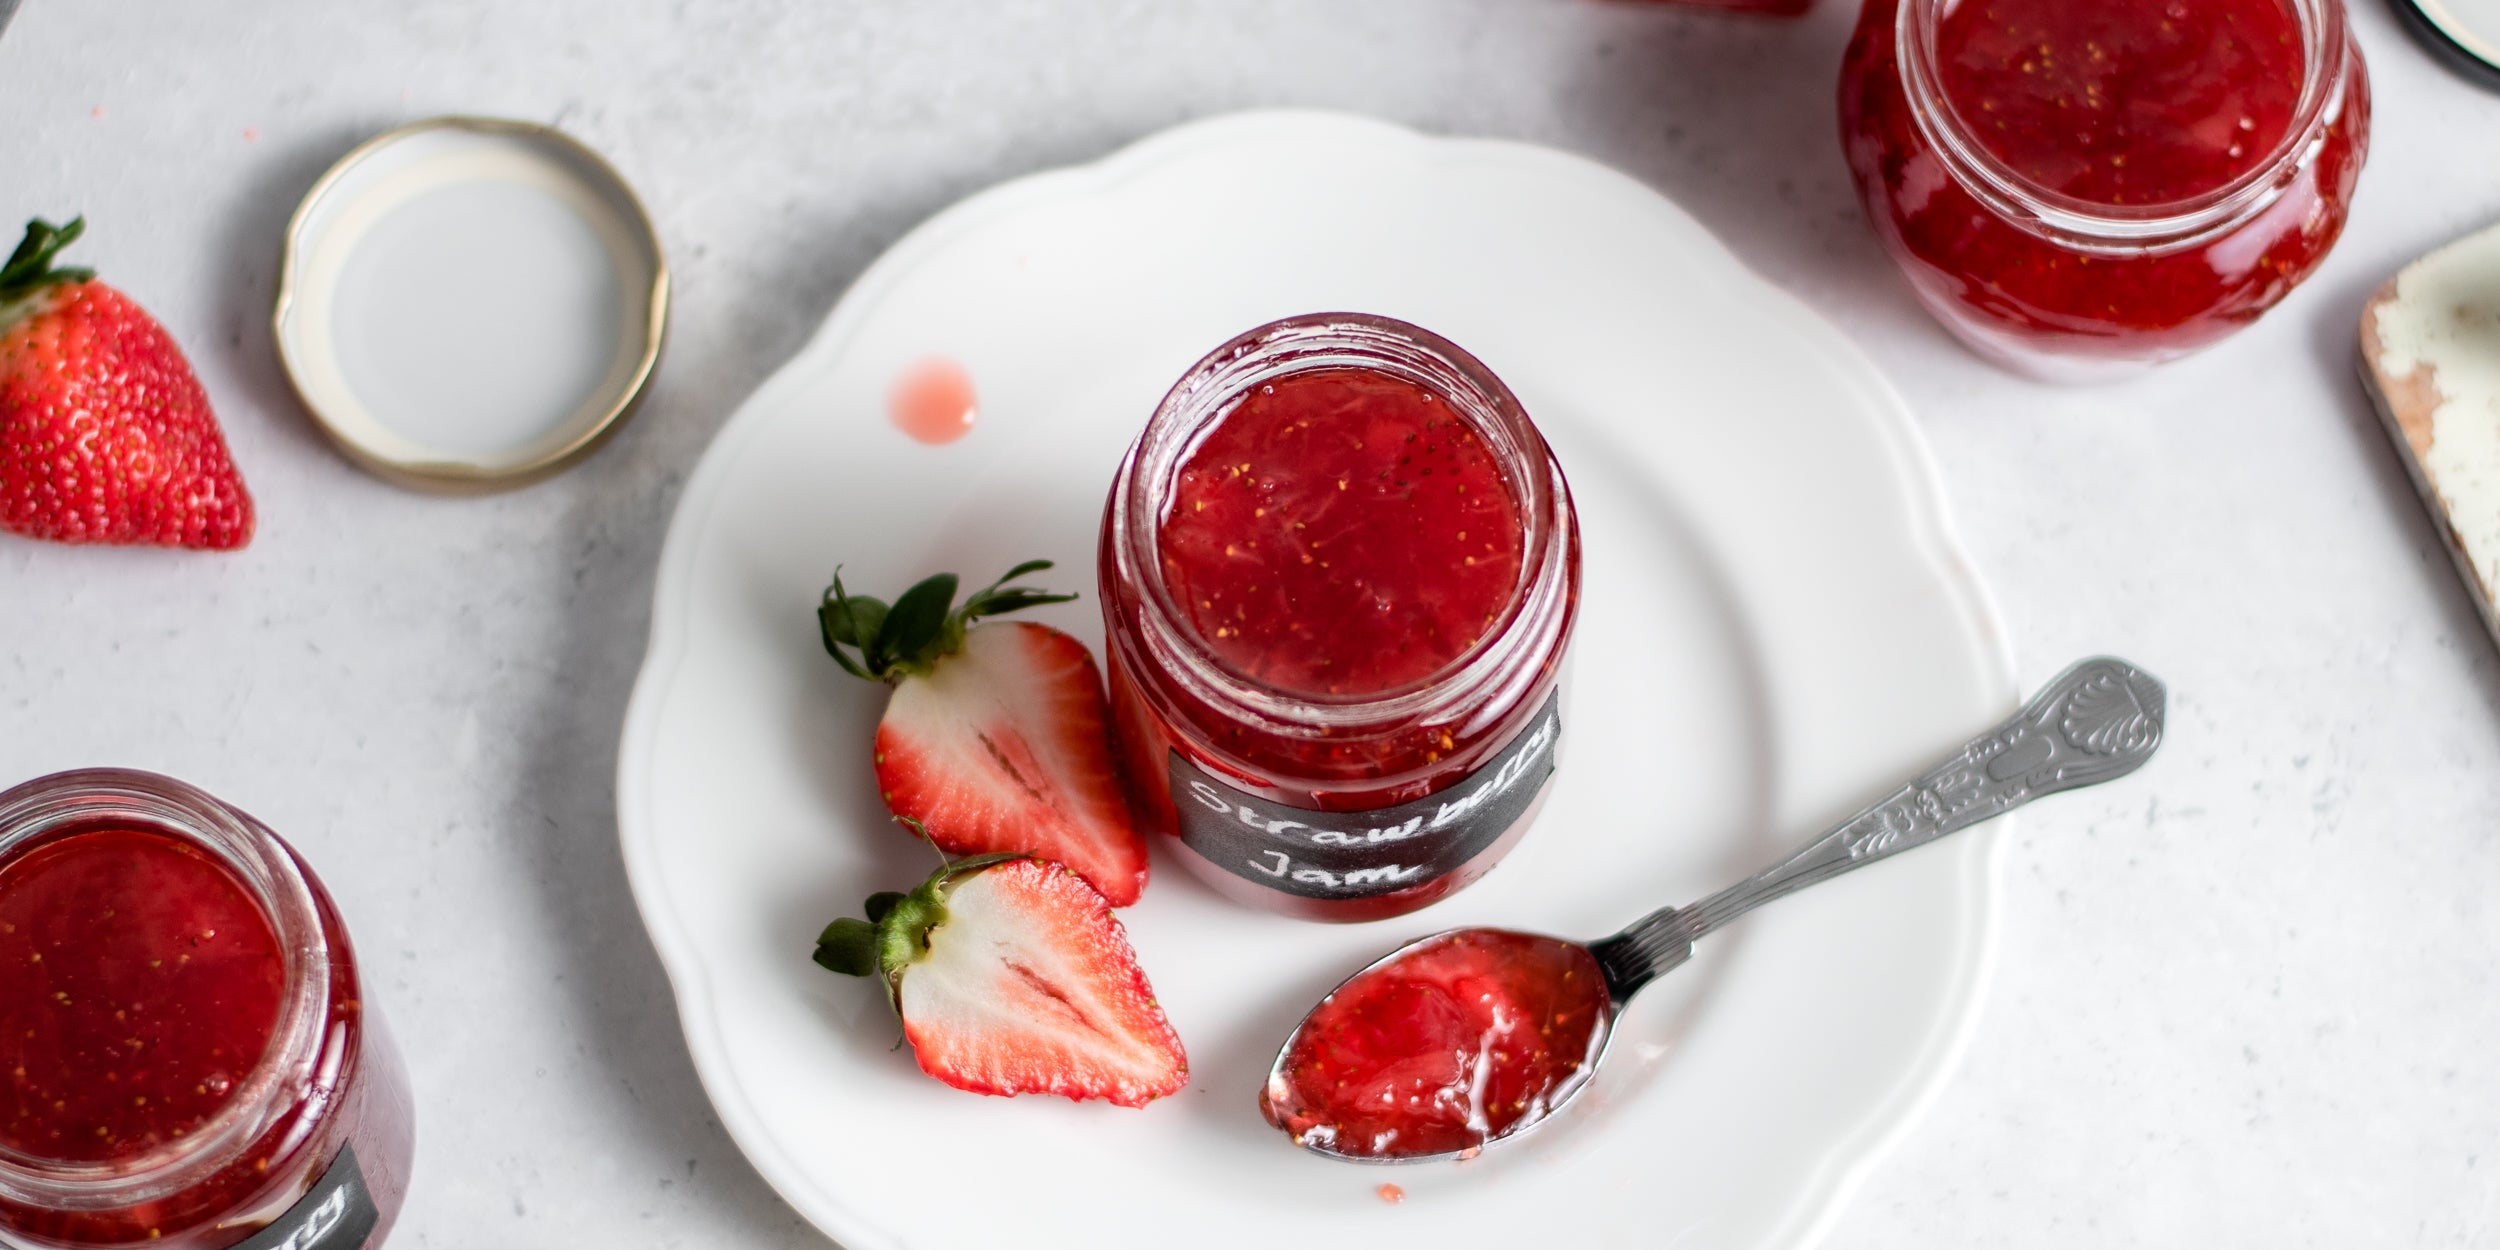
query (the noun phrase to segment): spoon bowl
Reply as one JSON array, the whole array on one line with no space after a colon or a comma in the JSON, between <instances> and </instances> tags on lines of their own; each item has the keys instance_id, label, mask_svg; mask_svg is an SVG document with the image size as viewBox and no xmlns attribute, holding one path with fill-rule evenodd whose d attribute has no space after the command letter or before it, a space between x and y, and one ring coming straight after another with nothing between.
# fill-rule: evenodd
<instances>
[{"instance_id":1,"label":"spoon bowl","mask_svg":"<svg viewBox=\"0 0 2500 1250\"><path fill-rule=\"evenodd\" d=\"M1261 1094L1262 1113L1303 1148L1334 1158L1382 1164L1467 1157L1538 1127L1586 1089L1605 1051L1616 1016L1637 991L1689 960L1694 942L1762 904L1990 819L2040 796L2123 777L2150 759L2162 736L2167 693L2158 679L2123 661L2104 657L2084 660L2059 675L2013 716L1770 868L1689 906L1656 910L1614 935L1587 943L1502 929L1460 928L1408 943L1354 974L1324 997L1281 1046Z\"/></svg>"},{"instance_id":2,"label":"spoon bowl","mask_svg":"<svg viewBox=\"0 0 2500 1250\"><path fill-rule=\"evenodd\" d=\"M1469 927L1411 941L1356 973L1323 998L1276 1057L1260 1096L1268 1120L1313 1152L1361 1163L1471 1157L1486 1144L1538 1126L1583 1089L1610 1039L1618 1002L1596 955L1583 944L1538 934ZM1348 1071L1367 1074L1349 1088Z\"/></svg>"}]
</instances>

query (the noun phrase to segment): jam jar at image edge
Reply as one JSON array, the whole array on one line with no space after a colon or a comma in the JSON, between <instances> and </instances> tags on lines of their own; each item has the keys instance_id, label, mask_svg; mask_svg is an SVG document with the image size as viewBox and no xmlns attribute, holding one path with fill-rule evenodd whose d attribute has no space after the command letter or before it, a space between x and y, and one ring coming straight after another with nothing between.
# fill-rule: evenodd
<instances>
[{"instance_id":1,"label":"jam jar at image edge","mask_svg":"<svg viewBox=\"0 0 2500 1250\"><path fill-rule=\"evenodd\" d=\"M402 1207L413 1153L413 1110L403 1064L379 1017L365 1003L356 959L335 904L306 864L260 822L181 782L149 773L103 769L53 774L0 795L0 949L24 967L0 971L19 1001L0 1004L0 1016L17 1026L0 1125L0 1244L60 1249L146 1244L183 1250L222 1250L257 1237L308 1250L369 1250L382 1244ZM258 1060L226 1070L213 1046L243 1038L258 1048ZM131 1002L98 1001L109 985ZM95 989L82 1003L61 985ZM190 979L159 976L187 965Z\"/></svg>"},{"instance_id":2,"label":"jam jar at image edge","mask_svg":"<svg viewBox=\"0 0 2500 1250\"><path fill-rule=\"evenodd\" d=\"M1953 84L1981 74L2027 74L2111 55L2102 42L2076 34L2072 48L2041 42L2012 56L1944 61L1939 42L1947 21L2107 24L2143 9L2157 26L2226 20L2213 4L2132 0L2124 10L2072 0L2046 5L1990 5L1981 0L1868 0L1846 53L1838 92L1840 128L1847 161L1876 234L1930 312L1977 353L2019 372L2054 382L2121 378L2204 348L2253 321L2317 268L2341 232L2367 146L2370 103L2367 75L2340 0L2278 0L2280 12L2249 10L2280 23L2276 43L2296 46L2299 65L2275 85L2282 104L2279 141L2228 166L2183 197L2124 204L2066 193L2019 171L1999 148L2025 144L2036 168L2080 168L2095 160L2121 175L2129 157L2171 156L2216 124L2254 130L2246 86L2213 76L2247 72L2253 57L2234 60L2216 52L2236 30L2184 42L2203 53L2191 73L2167 64L2122 81L2107 68L2065 79L2099 115L2098 129L2025 124L1989 138L1973 128L1996 104L1955 98ZM2098 84L2105 79L2134 94L2112 105Z\"/></svg>"},{"instance_id":3,"label":"jam jar at image edge","mask_svg":"<svg viewBox=\"0 0 2500 1250\"><path fill-rule=\"evenodd\" d=\"M1099 565L1113 721L1140 822L1221 894L1254 907L1308 919L1351 922L1404 914L1445 897L1488 872L1528 828L1550 780L1564 719L1558 681L1577 609L1580 555L1576 516L1559 464L1511 392L1475 357L1429 331L1385 317L1329 312L1280 320L1237 337L1195 365L1163 400L1118 470L1105 508ZM1375 578L1352 589L1317 581L1333 556ZM1246 557L1261 537L1299 553L1229 564L1237 536ZM1407 628L1418 652L1381 631ZM1239 620L1217 599L1238 590Z\"/></svg>"}]
</instances>

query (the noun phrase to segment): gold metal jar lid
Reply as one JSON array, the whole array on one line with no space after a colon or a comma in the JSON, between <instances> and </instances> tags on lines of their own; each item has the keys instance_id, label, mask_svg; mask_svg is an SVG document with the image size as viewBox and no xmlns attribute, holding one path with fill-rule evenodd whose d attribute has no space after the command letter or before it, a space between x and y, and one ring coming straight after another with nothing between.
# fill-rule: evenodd
<instances>
[{"instance_id":1,"label":"gold metal jar lid","mask_svg":"<svg viewBox=\"0 0 2500 1250\"><path fill-rule=\"evenodd\" d=\"M351 151L315 184L289 223L273 321L280 360L297 394L328 435L350 456L389 481L420 489L460 493L498 490L543 479L588 453L636 407L656 365L665 331L670 279L659 240L640 202L614 169L588 148L551 127L498 119L445 116L389 131Z\"/></svg>"}]
</instances>

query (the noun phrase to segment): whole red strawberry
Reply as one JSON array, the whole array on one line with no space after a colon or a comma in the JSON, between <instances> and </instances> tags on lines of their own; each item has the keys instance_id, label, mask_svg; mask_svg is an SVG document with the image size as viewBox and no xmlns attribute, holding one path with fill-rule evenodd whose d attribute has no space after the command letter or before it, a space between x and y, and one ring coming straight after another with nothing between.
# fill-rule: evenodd
<instances>
[{"instance_id":1,"label":"whole red strawberry","mask_svg":"<svg viewBox=\"0 0 2500 1250\"><path fill-rule=\"evenodd\" d=\"M52 260L84 230L82 218L59 228L37 219L0 271L0 527L29 537L68 543L147 544L217 549L241 548L253 537L254 511L203 389L170 334L137 304L82 269L54 269Z\"/></svg>"}]
</instances>

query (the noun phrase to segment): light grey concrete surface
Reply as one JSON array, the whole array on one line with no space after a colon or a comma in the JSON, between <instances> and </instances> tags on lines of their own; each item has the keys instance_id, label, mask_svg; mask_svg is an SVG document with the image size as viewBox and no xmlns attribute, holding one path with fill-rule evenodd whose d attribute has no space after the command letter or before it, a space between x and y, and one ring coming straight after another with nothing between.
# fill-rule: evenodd
<instances>
[{"instance_id":1,"label":"light grey concrete surface","mask_svg":"<svg viewBox=\"0 0 2500 1250\"><path fill-rule=\"evenodd\" d=\"M398 1246L820 1246L748 1168L708 1112L615 851L611 775L624 704L644 647L654 557L685 474L708 440L878 252L935 209L1001 178L1095 157L1173 122L1246 106L1311 105L1560 146L1618 165L1683 203L1748 263L1840 324L1906 392L1934 449L1970 554L1999 602L2026 683L2091 650L2132 656L2175 684L2171 745L2140 782L2043 806L2014 839L1993 991L1959 1075L1841 1218L1832 1247L2484 1245L2500 1237L2500 668L2352 378L2353 324L2363 297L2407 258L2500 215L2500 102L2440 73L2374 0L2354 12L2378 93L2374 151L2348 235L2321 273L2260 325L2205 355L2114 389L2047 390L1979 364L1924 318L1862 224L1836 148L1831 88L1853 5L1780 24L1589 0L935 0L721 4L30 0L0 40L0 221L86 212L81 259L148 304L190 349L261 505L261 537L239 556L63 548L0 537L0 782L109 762L171 771L257 812L303 847L342 899L414 1066L422 1156ZM673 337L648 407L576 472L515 494L461 501L409 494L363 475L325 445L286 392L266 329L282 221L317 174L363 135L444 111L554 121L608 154L650 204L679 277Z\"/></svg>"}]
</instances>

